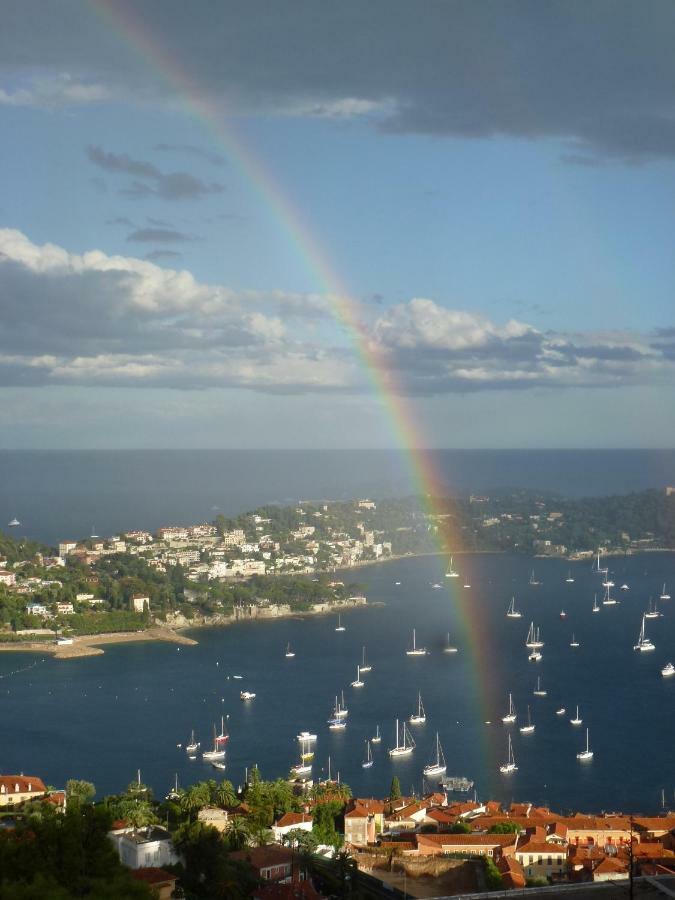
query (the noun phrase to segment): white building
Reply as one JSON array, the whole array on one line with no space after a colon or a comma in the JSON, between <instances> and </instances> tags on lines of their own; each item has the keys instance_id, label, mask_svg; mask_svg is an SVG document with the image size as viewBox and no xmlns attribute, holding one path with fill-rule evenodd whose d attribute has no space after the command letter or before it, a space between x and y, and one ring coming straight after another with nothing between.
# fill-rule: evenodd
<instances>
[{"instance_id":1,"label":"white building","mask_svg":"<svg viewBox=\"0 0 675 900\"><path fill-rule=\"evenodd\" d=\"M114 842L121 861L124 865L132 869L149 868L160 868L165 865L174 865L181 861L175 850L168 831L158 826L149 826L141 829L127 829L121 832L110 832L109 836Z\"/></svg>"},{"instance_id":2,"label":"white building","mask_svg":"<svg viewBox=\"0 0 675 900\"><path fill-rule=\"evenodd\" d=\"M4 584L8 586L13 586L16 582L16 578L15 573L4 570L0 570L0 584Z\"/></svg>"},{"instance_id":3,"label":"white building","mask_svg":"<svg viewBox=\"0 0 675 900\"><path fill-rule=\"evenodd\" d=\"M150 608L150 600L148 596L138 595L134 595L131 599L132 607L134 612L141 613Z\"/></svg>"}]
</instances>

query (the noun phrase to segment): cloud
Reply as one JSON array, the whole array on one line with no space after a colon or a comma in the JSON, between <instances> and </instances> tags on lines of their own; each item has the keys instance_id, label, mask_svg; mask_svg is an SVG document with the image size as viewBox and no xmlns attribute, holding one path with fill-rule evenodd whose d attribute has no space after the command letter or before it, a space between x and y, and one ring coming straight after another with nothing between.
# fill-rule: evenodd
<instances>
[{"instance_id":1,"label":"cloud","mask_svg":"<svg viewBox=\"0 0 675 900\"><path fill-rule=\"evenodd\" d=\"M152 149L162 152L174 152L195 157L201 159L205 160L213 165L220 167L224 166L225 160L222 155L210 151L198 146L189 144L180 144L158 143Z\"/></svg>"},{"instance_id":2,"label":"cloud","mask_svg":"<svg viewBox=\"0 0 675 900\"><path fill-rule=\"evenodd\" d=\"M64 72L45 75L36 75L20 78L14 85L5 87L0 86L0 106L41 108L46 109L103 102L111 98L111 92L99 83L80 80Z\"/></svg>"},{"instance_id":3,"label":"cloud","mask_svg":"<svg viewBox=\"0 0 675 900\"><path fill-rule=\"evenodd\" d=\"M423 13L409 0L344 0L316 13L311 4L289 0L263 5L256 3L188 4L158 0L145 0L141 10L129 8L129 27L144 31L178 69L189 73L190 98L223 115L249 114L360 117L388 134L416 134L488 140L495 137L560 140L568 161L589 166L595 158L633 162L675 157L675 55L672 51L675 5L669 0L650 0L647 11L630 0L598 0L592 3L571 3L567 0L505 0L490 2L428 0ZM40 0L10 0L15 9L0 28L0 55L6 75L16 81L30 66L41 72L43 81L25 88L3 87L3 103L34 102L48 90L43 79L59 79L58 94L83 103L108 96L134 103L165 102L175 108L174 90L159 73L134 57L112 31L101 27L95 16L83 16L78 0L47 4ZM176 152L193 153L198 149L188 143L158 145Z\"/></svg>"},{"instance_id":4,"label":"cloud","mask_svg":"<svg viewBox=\"0 0 675 900\"><path fill-rule=\"evenodd\" d=\"M98 146L90 145L86 150L89 160L95 165L107 172L135 176L134 180L129 187L122 189L120 193L129 196L155 195L168 200L194 199L204 195L221 193L225 188L219 183L208 183L186 172L176 172L164 173L152 163L132 158L128 154L109 152Z\"/></svg>"},{"instance_id":5,"label":"cloud","mask_svg":"<svg viewBox=\"0 0 675 900\"><path fill-rule=\"evenodd\" d=\"M96 249L77 255L53 244L36 245L18 230L0 229L0 295L4 304L0 334L0 385L88 385L151 386L177 389L242 388L268 393L366 392L369 381L355 351L346 343L340 329L328 327L336 299L317 294L242 291L198 281L189 271L157 266L152 260L176 260L173 249L154 249L145 260L124 256L110 256ZM370 358L375 360L392 390L412 396L539 388L607 388L646 384L672 384L675 373L675 328L664 328L654 333L541 331L520 320L497 322L476 312L444 307L430 299L416 298L383 310L366 304L361 328Z\"/></svg>"},{"instance_id":6,"label":"cloud","mask_svg":"<svg viewBox=\"0 0 675 900\"><path fill-rule=\"evenodd\" d=\"M150 261L171 260L175 260L182 257L182 253L174 250L161 249L156 249L145 254L143 258Z\"/></svg>"},{"instance_id":7,"label":"cloud","mask_svg":"<svg viewBox=\"0 0 675 900\"><path fill-rule=\"evenodd\" d=\"M129 242L162 243L177 243L193 241L193 237L187 234L183 233L171 228L155 227L138 228L129 234L126 239Z\"/></svg>"}]
</instances>

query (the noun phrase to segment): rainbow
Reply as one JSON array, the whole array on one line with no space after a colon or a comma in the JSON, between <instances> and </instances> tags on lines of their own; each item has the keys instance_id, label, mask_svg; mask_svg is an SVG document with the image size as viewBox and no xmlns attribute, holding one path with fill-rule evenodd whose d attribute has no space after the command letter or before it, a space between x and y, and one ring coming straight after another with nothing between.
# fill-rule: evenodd
<instances>
[{"instance_id":1,"label":"rainbow","mask_svg":"<svg viewBox=\"0 0 675 900\"><path fill-rule=\"evenodd\" d=\"M89 6L106 26L177 96L186 114L206 130L276 222L291 252L298 255L320 291L327 295L334 318L345 328L364 371L387 416L396 444L403 451L414 489L428 515L444 524L436 532L439 552L445 558L462 547L461 536L451 525L452 519L439 501L445 491L443 478L431 453L423 449L425 440L411 402L405 395L381 348L374 343L365 329L359 306L341 280L316 236L316 232L293 204L270 170L224 119L221 112L205 98L205 92L178 59L159 43L132 4L123 0L88 0ZM492 657L489 632L479 620L465 591L447 585L459 614L462 630L472 658L474 705L482 722L496 714L497 702L492 693L493 680L488 678L488 666ZM502 748L490 748L488 740L480 740L485 762L494 772L494 751L503 752ZM440 578L444 567L439 566Z\"/></svg>"}]
</instances>

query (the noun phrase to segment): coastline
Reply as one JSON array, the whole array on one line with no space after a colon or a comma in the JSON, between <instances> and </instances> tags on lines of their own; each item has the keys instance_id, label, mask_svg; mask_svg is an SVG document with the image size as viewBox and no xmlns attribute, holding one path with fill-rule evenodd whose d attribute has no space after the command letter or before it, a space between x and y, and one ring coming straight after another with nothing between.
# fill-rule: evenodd
<instances>
[{"instance_id":1,"label":"coastline","mask_svg":"<svg viewBox=\"0 0 675 900\"><path fill-rule=\"evenodd\" d=\"M182 634L177 630L164 626L152 626L151 628L135 632L121 632L74 636L71 644L58 644L54 641L50 642L28 641L24 642L0 643L0 652L19 652L44 653L52 655L56 659L73 659L100 655L105 652L100 645L141 642L163 641L185 645L197 645L197 641Z\"/></svg>"}]
</instances>

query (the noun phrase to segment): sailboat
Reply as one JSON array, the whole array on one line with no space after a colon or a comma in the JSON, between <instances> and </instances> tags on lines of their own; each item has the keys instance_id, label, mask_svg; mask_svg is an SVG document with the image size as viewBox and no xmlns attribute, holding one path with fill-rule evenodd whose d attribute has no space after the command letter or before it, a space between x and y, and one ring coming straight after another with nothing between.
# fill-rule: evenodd
<instances>
[{"instance_id":1,"label":"sailboat","mask_svg":"<svg viewBox=\"0 0 675 900\"><path fill-rule=\"evenodd\" d=\"M445 774L447 767L442 748L440 744L439 736L437 731L436 736L436 741L435 754L432 758L429 764L426 765L423 770L423 774L425 777L434 776L439 776Z\"/></svg>"},{"instance_id":2,"label":"sailboat","mask_svg":"<svg viewBox=\"0 0 675 900\"><path fill-rule=\"evenodd\" d=\"M455 578L459 577L459 573L454 570L453 565L453 558L451 555L450 558L449 565L444 577L451 578Z\"/></svg>"},{"instance_id":3,"label":"sailboat","mask_svg":"<svg viewBox=\"0 0 675 900\"><path fill-rule=\"evenodd\" d=\"M224 758L226 754L226 750L222 747L216 732L216 726L214 722L213 729L213 750L203 751L201 756L206 760L219 760Z\"/></svg>"},{"instance_id":4,"label":"sailboat","mask_svg":"<svg viewBox=\"0 0 675 900\"><path fill-rule=\"evenodd\" d=\"M535 729L535 725L532 723L531 718L530 708L528 704L527 709L527 714L528 718L527 725L520 726L519 731L523 734L528 734L533 733Z\"/></svg>"},{"instance_id":5,"label":"sailboat","mask_svg":"<svg viewBox=\"0 0 675 900\"><path fill-rule=\"evenodd\" d=\"M290 642L289 642L286 649L285 653L285 657L287 658L291 658L295 657L295 652L292 650Z\"/></svg>"},{"instance_id":6,"label":"sailboat","mask_svg":"<svg viewBox=\"0 0 675 900\"><path fill-rule=\"evenodd\" d=\"M448 631L447 636L446 646L442 649L444 653L454 653L458 652L458 648L452 645L450 641L450 634Z\"/></svg>"},{"instance_id":7,"label":"sailboat","mask_svg":"<svg viewBox=\"0 0 675 900\"><path fill-rule=\"evenodd\" d=\"M570 647L575 648L579 647L580 645L579 641L576 639L574 633L572 635L572 639L570 643Z\"/></svg>"},{"instance_id":8,"label":"sailboat","mask_svg":"<svg viewBox=\"0 0 675 900\"><path fill-rule=\"evenodd\" d=\"M655 646L651 640L646 636L645 629L645 621L646 615L643 614L641 627L637 643L633 649L642 652L654 650Z\"/></svg>"},{"instance_id":9,"label":"sailboat","mask_svg":"<svg viewBox=\"0 0 675 900\"><path fill-rule=\"evenodd\" d=\"M666 587L666 583L663 584L662 592L659 599L663 600L667 600L671 599L671 597L667 592Z\"/></svg>"},{"instance_id":10,"label":"sailboat","mask_svg":"<svg viewBox=\"0 0 675 900\"><path fill-rule=\"evenodd\" d=\"M566 614L567 615L564 609L561 609L559 616L562 619L566 618Z\"/></svg>"},{"instance_id":11,"label":"sailboat","mask_svg":"<svg viewBox=\"0 0 675 900\"><path fill-rule=\"evenodd\" d=\"M357 665L357 679L351 683L352 687L360 688L360 687L364 686L365 682L360 678L361 669L359 665Z\"/></svg>"},{"instance_id":12,"label":"sailboat","mask_svg":"<svg viewBox=\"0 0 675 900\"><path fill-rule=\"evenodd\" d=\"M572 577L571 570L568 570L568 574L566 579L566 583L574 583L574 580L576 580Z\"/></svg>"},{"instance_id":13,"label":"sailboat","mask_svg":"<svg viewBox=\"0 0 675 900\"><path fill-rule=\"evenodd\" d=\"M297 736L297 740L300 742L305 741L309 742L313 742L317 740L317 734L306 731L301 731Z\"/></svg>"},{"instance_id":14,"label":"sailboat","mask_svg":"<svg viewBox=\"0 0 675 900\"><path fill-rule=\"evenodd\" d=\"M541 678L539 675L537 678L537 685L533 693L536 696L540 696L542 697L547 696L547 691L541 688Z\"/></svg>"},{"instance_id":15,"label":"sailboat","mask_svg":"<svg viewBox=\"0 0 675 900\"><path fill-rule=\"evenodd\" d=\"M598 605L597 598L597 594L595 594L594 597L594 601L592 609L592 613L596 613L600 611L600 606Z\"/></svg>"},{"instance_id":16,"label":"sailboat","mask_svg":"<svg viewBox=\"0 0 675 900\"><path fill-rule=\"evenodd\" d=\"M301 744L300 762L291 768L291 772L296 775L302 775L309 774L312 769L311 759L313 758L313 752L308 750L308 743L304 741Z\"/></svg>"},{"instance_id":17,"label":"sailboat","mask_svg":"<svg viewBox=\"0 0 675 900\"><path fill-rule=\"evenodd\" d=\"M387 752L392 757L396 757L411 754L415 746L415 743L404 721L402 731L399 736L399 721L397 718L396 723L396 745Z\"/></svg>"},{"instance_id":18,"label":"sailboat","mask_svg":"<svg viewBox=\"0 0 675 900\"><path fill-rule=\"evenodd\" d=\"M417 647L416 642L416 631L417 630L413 629L413 637L412 648L406 649L406 655L413 656L417 656L426 655L427 651L426 648L421 647Z\"/></svg>"},{"instance_id":19,"label":"sailboat","mask_svg":"<svg viewBox=\"0 0 675 900\"><path fill-rule=\"evenodd\" d=\"M502 717L503 723L508 724L515 722L516 718L516 712L515 707L512 700L512 695L513 694L509 693L509 706L508 713Z\"/></svg>"},{"instance_id":20,"label":"sailboat","mask_svg":"<svg viewBox=\"0 0 675 900\"><path fill-rule=\"evenodd\" d=\"M610 590L609 586L605 586L605 596L602 601L603 605L616 605L617 600L610 596Z\"/></svg>"},{"instance_id":21,"label":"sailboat","mask_svg":"<svg viewBox=\"0 0 675 900\"><path fill-rule=\"evenodd\" d=\"M15 517L9 522L7 527L17 527L21 524L19 520Z\"/></svg>"},{"instance_id":22,"label":"sailboat","mask_svg":"<svg viewBox=\"0 0 675 900\"><path fill-rule=\"evenodd\" d=\"M651 598L650 598L648 611L645 614L645 618L651 619L654 618L660 618L663 614L658 610L657 605L657 601L652 602Z\"/></svg>"},{"instance_id":23,"label":"sailboat","mask_svg":"<svg viewBox=\"0 0 675 900\"><path fill-rule=\"evenodd\" d=\"M191 732L191 737L185 748L189 758L193 759L196 758L196 752L200 746L200 742L195 740L194 728Z\"/></svg>"},{"instance_id":24,"label":"sailboat","mask_svg":"<svg viewBox=\"0 0 675 900\"><path fill-rule=\"evenodd\" d=\"M525 646L531 649L537 649L544 646L544 642L540 638L540 630L534 626L534 622L531 622L526 639Z\"/></svg>"},{"instance_id":25,"label":"sailboat","mask_svg":"<svg viewBox=\"0 0 675 900\"><path fill-rule=\"evenodd\" d=\"M381 736L379 727L379 723L376 727L376 734L371 739L371 743L380 743L381 741Z\"/></svg>"},{"instance_id":26,"label":"sailboat","mask_svg":"<svg viewBox=\"0 0 675 900\"><path fill-rule=\"evenodd\" d=\"M535 572L533 568L529 581L529 585L532 586L538 586L542 583L536 579L535 576Z\"/></svg>"},{"instance_id":27,"label":"sailboat","mask_svg":"<svg viewBox=\"0 0 675 900\"><path fill-rule=\"evenodd\" d=\"M372 670L372 665L366 662L366 648L367 647L363 646L362 651L362 662L360 667L360 671L367 673Z\"/></svg>"},{"instance_id":28,"label":"sailboat","mask_svg":"<svg viewBox=\"0 0 675 900\"><path fill-rule=\"evenodd\" d=\"M229 739L229 735L226 730L224 726L224 716L221 716L221 728L220 733L216 737L217 744L222 745L226 744Z\"/></svg>"},{"instance_id":29,"label":"sailboat","mask_svg":"<svg viewBox=\"0 0 675 900\"><path fill-rule=\"evenodd\" d=\"M511 736L509 733L508 738L508 749L507 762L499 766L499 771L503 774L511 774L519 770L516 764L512 746Z\"/></svg>"},{"instance_id":30,"label":"sailboat","mask_svg":"<svg viewBox=\"0 0 675 900\"><path fill-rule=\"evenodd\" d=\"M347 728L345 718L347 714L341 707L337 695L335 698L335 704L328 722L330 729L335 730Z\"/></svg>"},{"instance_id":31,"label":"sailboat","mask_svg":"<svg viewBox=\"0 0 675 900\"><path fill-rule=\"evenodd\" d=\"M336 633L337 632L342 632L346 631L346 627L342 625L341 620L341 616L342 615L338 614L338 624L335 628Z\"/></svg>"},{"instance_id":32,"label":"sailboat","mask_svg":"<svg viewBox=\"0 0 675 900\"><path fill-rule=\"evenodd\" d=\"M593 758L593 751L589 747L589 730L587 727L586 732L586 749L581 751L576 754L577 758L582 761L586 761Z\"/></svg>"},{"instance_id":33,"label":"sailboat","mask_svg":"<svg viewBox=\"0 0 675 900\"><path fill-rule=\"evenodd\" d=\"M421 697L421 691L418 695L418 707L417 712L412 714L409 718L410 724L424 724L426 721L426 716L424 708Z\"/></svg>"},{"instance_id":34,"label":"sailboat","mask_svg":"<svg viewBox=\"0 0 675 900\"><path fill-rule=\"evenodd\" d=\"M512 597L507 610L507 617L512 618L522 618L522 613L515 608L515 597Z\"/></svg>"},{"instance_id":35,"label":"sailboat","mask_svg":"<svg viewBox=\"0 0 675 900\"><path fill-rule=\"evenodd\" d=\"M570 719L570 723L576 726L577 726L581 725L583 720L580 718L579 713L579 707L577 704L576 709L576 713L574 718Z\"/></svg>"},{"instance_id":36,"label":"sailboat","mask_svg":"<svg viewBox=\"0 0 675 900\"><path fill-rule=\"evenodd\" d=\"M374 762L372 754L371 743L368 739L366 742L366 757L362 764L362 768L370 768L373 766Z\"/></svg>"},{"instance_id":37,"label":"sailboat","mask_svg":"<svg viewBox=\"0 0 675 900\"><path fill-rule=\"evenodd\" d=\"M336 709L336 715L338 718L347 717L349 712L348 708L346 707L344 695L344 689L341 693L340 701Z\"/></svg>"}]
</instances>

